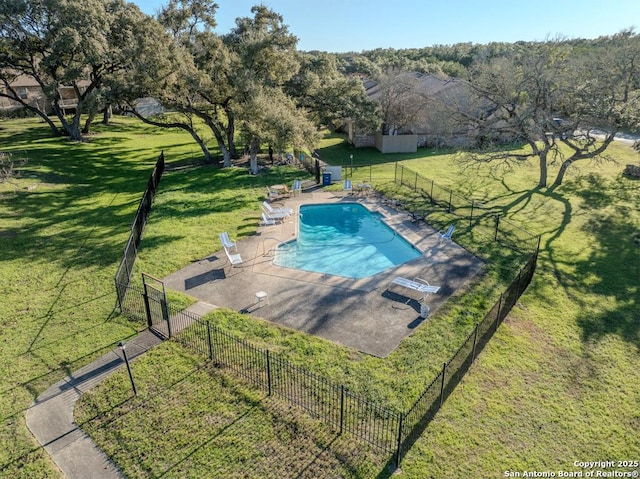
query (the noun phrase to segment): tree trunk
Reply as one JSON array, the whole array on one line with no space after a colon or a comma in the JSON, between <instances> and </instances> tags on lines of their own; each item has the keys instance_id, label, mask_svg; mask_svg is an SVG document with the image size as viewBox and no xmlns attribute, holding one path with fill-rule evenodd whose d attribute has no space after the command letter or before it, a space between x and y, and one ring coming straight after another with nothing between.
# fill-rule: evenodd
<instances>
[{"instance_id":1,"label":"tree trunk","mask_svg":"<svg viewBox=\"0 0 640 479\"><path fill-rule=\"evenodd\" d=\"M574 162L570 160L565 160L562 164L560 168L554 181L553 186L560 186L562 183L565 174L569 167Z\"/></svg>"},{"instance_id":2,"label":"tree trunk","mask_svg":"<svg viewBox=\"0 0 640 479\"><path fill-rule=\"evenodd\" d=\"M539 154L539 171L540 175L539 180L539 187L546 187L547 183L548 170L547 163L547 151L541 151Z\"/></svg>"},{"instance_id":3,"label":"tree trunk","mask_svg":"<svg viewBox=\"0 0 640 479\"><path fill-rule=\"evenodd\" d=\"M231 161L232 157L230 150L225 143L225 139L220 130L210 117L205 117L201 116L209 126L217 141L223 156L223 167L231 167L232 165Z\"/></svg>"},{"instance_id":4,"label":"tree trunk","mask_svg":"<svg viewBox=\"0 0 640 479\"><path fill-rule=\"evenodd\" d=\"M63 134L62 133L59 127L53 123L49 117L45 114L39 114L42 113L38 111L38 115L43 119L45 123L47 123L51 130L53 135L57 137L61 136Z\"/></svg>"},{"instance_id":5,"label":"tree trunk","mask_svg":"<svg viewBox=\"0 0 640 479\"><path fill-rule=\"evenodd\" d=\"M108 106L107 104L103 112L103 118L102 122L104 125L108 125L111 118L112 118L113 114L112 110L112 106L110 103Z\"/></svg>"},{"instance_id":6,"label":"tree trunk","mask_svg":"<svg viewBox=\"0 0 640 479\"><path fill-rule=\"evenodd\" d=\"M83 134L89 134L90 132L91 124L96 116L96 112L92 111L88 115L83 128L82 131Z\"/></svg>"},{"instance_id":7,"label":"tree trunk","mask_svg":"<svg viewBox=\"0 0 640 479\"><path fill-rule=\"evenodd\" d=\"M228 147L230 156L233 160L238 158L237 151L235 143L235 124L233 112L227 111L226 114L227 114L228 122L226 130L227 142Z\"/></svg>"},{"instance_id":8,"label":"tree trunk","mask_svg":"<svg viewBox=\"0 0 640 479\"><path fill-rule=\"evenodd\" d=\"M68 124L68 128L67 132L70 140L74 141L83 142L83 136L82 132L80 128L80 115L76 114L70 124Z\"/></svg>"},{"instance_id":9,"label":"tree trunk","mask_svg":"<svg viewBox=\"0 0 640 479\"><path fill-rule=\"evenodd\" d=\"M209 163L213 162L211 155L205 143L191 126L185 123L176 122L164 123L151 120L142 115L130 104L128 104L129 110L135 117L147 124L163 128L179 128L184 130L191 134L192 137L200 147L203 153L204 161Z\"/></svg>"},{"instance_id":10,"label":"tree trunk","mask_svg":"<svg viewBox=\"0 0 640 479\"><path fill-rule=\"evenodd\" d=\"M80 116L77 112L74 116L71 122L67 121L64 113L56 102L54 102L53 107L54 111L56 115L60 121L63 128L65 134L73 141L82 141L83 139L82 133L80 129ZM76 107L79 108L80 104Z\"/></svg>"},{"instance_id":11,"label":"tree trunk","mask_svg":"<svg viewBox=\"0 0 640 479\"><path fill-rule=\"evenodd\" d=\"M46 113L38 108L32 107L23 103L27 109L35 113L49 126L51 130L53 135L57 137L62 135L60 128L52 121Z\"/></svg>"},{"instance_id":12,"label":"tree trunk","mask_svg":"<svg viewBox=\"0 0 640 479\"><path fill-rule=\"evenodd\" d=\"M223 157L223 167L231 167L232 165L232 156L230 152L223 143L220 143L219 146L221 150Z\"/></svg>"},{"instance_id":13,"label":"tree trunk","mask_svg":"<svg viewBox=\"0 0 640 479\"><path fill-rule=\"evenodd\" d=\"M250 173L253 175L257 175L259 171L257 159L258 144L257 139L251 139L250 148Z\"/></svg>"},{"instance_id":14,"label":"tree trunk","mask_svg":"<svg viewBox=\"0 0 640 479\"><path fill-rule=\"evenodd\" d=\"M203 140L197 134L193 129L190 129L189 131L193 138L200 147L203 153L205 163L213 163L210 152L207 147Z\"/></svg>"}]
</instances>

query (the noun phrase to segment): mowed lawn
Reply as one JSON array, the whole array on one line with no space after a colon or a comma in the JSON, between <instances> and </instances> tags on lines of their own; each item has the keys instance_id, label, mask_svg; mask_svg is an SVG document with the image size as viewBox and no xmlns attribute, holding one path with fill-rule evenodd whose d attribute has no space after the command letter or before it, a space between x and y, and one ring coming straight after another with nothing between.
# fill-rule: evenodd
<instances>
[{"instance_id":1,"label":"mowed lawn","mask_svg":"<svg viewBox=\"0 0 640 479\"><path fill-rule=\"evenodd\" d=\"M402 160L410 167L463 194L502 209L503 214L543 237L539 268L527 292L402 465L405 477L504 477L505 470L570 470L574 461L638 459L640 415L639 303L640 248L636 240L640 218L639 182L620 177L624 163L638 160L627 146L615 145L610 151L620 164L582 165L557 189L535 189L536 171L525 167L512 172L465 170L454 155L436 154L383 156L369 150L348 150L335 141L323 150L336 162L354 152L356 162L376 161L390 163L373 169L381 186L389 189L393 161ZM4 477L55 477L55 470L24 427L24 409L47 386L143 327L114 314L113 278L141 192L160 149L165 149L169 160L197 156L186 135L156 131L121 119L82 146L47 137L48 130L34 122L2 122L0 149L26 150L29 162L16 185L3 185L0 203L0 276L3 331L1 397L4 422L1 429L0 474ZM251 185L239 179L244 191L220 205L199 188L233 189L234 173L221 173L219 184L200 180L198 175L219 174L212 168L202 168L165 177L142 250L140 269L162 275L218 248L213 230L194 239L184 231L202 231L192 225L205 222L238 234L250 234L257 219L257 199L266 177ZM242 328L245 336L267 346L272 341L277 349L330 374L341 368L359 376L357 382L365 382L368 369L376 384L381 363L326 343L316 342L225 313L219 320L229 328ZM221 403L240 405L217 422L251 409L249 424L263 424L266 437L276 437L275 449L287 438L301 440L268 422L274 412L257 411L252 393L234 393L234 380L219 381L233 390L219 393ZM131 403L125 394L122 418L98 418L106 450L119 449L124 462L134 462L139 451L116 438L141 418L126 411ZM421 338L415 334L394 358L381 368L386 376L405 367L414 384L419 373L407 365L419 351L410 346ZM141 478L172 470L178 477L195 455L186 445L164 468L139 471ZM227 463L224 477L242 477L252 458L243 456L237 450L228 449L228 458L237 457L234 468ZM120 374L92 393L92 400L99 406L117 383L126 392L126 376ZM225 460L203 446L198 453L198 470ZM354 464L351 477L372 477L370 465ZM178 397L188 405L189 392L202 395L203 388L182 388ZM169 433L152 420L146 432L151 437ZM139 361L170 362L173 356L167 353ZM285 169L269 173L288 181L294 173ZM149 381L156 369L145 369L140 362L139 371ZM175 404L177 394L166 392L167 404ZM170 440L157 443L176 453ZM434 375L432 370L422 372L426 383ZM193 204L193 194L201 194L201 204ZM157 227L170 220L169 232ZM333 354L333 361L315 361ZM388 475L379 464L376 473ZM181 435L179 424L171 428ZM193 405L204 403L195 396ZM159 403L164 395L153 394Z\"/></svg>"}]
</instances>

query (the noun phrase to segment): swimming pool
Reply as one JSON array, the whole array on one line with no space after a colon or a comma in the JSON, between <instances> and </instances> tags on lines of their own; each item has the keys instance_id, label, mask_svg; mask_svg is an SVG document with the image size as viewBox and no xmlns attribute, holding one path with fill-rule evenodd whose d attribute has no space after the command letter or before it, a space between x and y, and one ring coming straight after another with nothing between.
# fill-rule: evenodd
<instances>
[{"instance_id":1,"label":"swimming pool","mask_svg":"<svg viewBox=\"0 0 640 479\"><path fill-rule=\"evenodd\" d=\"M274 256L274 264L285 267L352 278L364 278L409 261L420 256L420 252L381 220L381 216L358 203L301 205L300 209L298 235L297 239L279 245Z\"/></svg>"}]
</instances>

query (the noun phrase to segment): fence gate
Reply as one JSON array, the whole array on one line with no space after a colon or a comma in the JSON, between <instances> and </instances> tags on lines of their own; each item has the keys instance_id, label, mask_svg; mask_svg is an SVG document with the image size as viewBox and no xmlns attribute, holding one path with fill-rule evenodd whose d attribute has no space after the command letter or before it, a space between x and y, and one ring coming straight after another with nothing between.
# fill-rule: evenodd
<instances>
[{"instance_id":1,"label":"fence gate","mask_svg":"<svg viewBox=\"0 0 640 479\"><path fill-rule=\"evenodd\" d=\"M170 321L168 305L164 283L158 279L145 273L142 273L144 292L143 294L148 327L158 333L167 338L171 338L172 334Z\"/></svg>"}]
</instances>

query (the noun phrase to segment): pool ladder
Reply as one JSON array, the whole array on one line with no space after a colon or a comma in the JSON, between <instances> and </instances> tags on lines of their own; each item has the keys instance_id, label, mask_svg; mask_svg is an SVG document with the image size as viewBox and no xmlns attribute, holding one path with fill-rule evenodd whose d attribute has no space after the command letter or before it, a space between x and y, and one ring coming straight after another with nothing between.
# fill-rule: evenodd
<instances>
[{"instance_id":1,"label":"pool ladder","mask_svg":"<svg viewBox=\"0 0 640 479\"><path fill-rule=\"evenodd\" d=\"M267 237L263 239L262 244L262 255L266 257L267 256L273 256L275 251L279 246L283 245L286 247L283 249L288 249L289 245L285 242L273 237ZM266 241L267 241L270 240L277 242L278 243L274 246L267 250L265 246Z\"/></svg>"}]
</instances>

